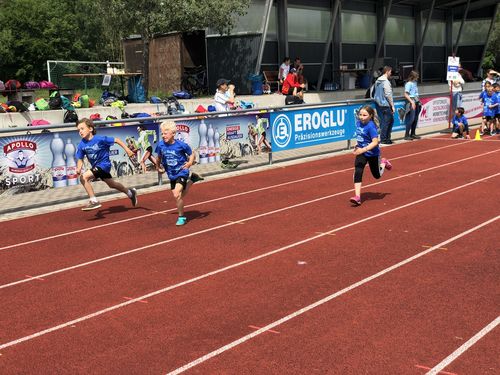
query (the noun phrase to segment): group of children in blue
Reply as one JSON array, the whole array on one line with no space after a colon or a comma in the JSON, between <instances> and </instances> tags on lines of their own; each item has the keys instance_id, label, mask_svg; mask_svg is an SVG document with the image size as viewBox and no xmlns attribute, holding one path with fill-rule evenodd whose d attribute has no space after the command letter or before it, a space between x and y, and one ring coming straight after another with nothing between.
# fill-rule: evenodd
<instances>
[{"instance_id":1,"label":"group of children in blue","mask_svg":"<svg viewBox=\"0 0 500 375\"><path fill-rule=\"evenodd\" d=\"M127 188L112 178L111 174L110 147L117 143L131 158L135 155L124 142L117 138L96 135L96 129L92 120L83 118L76 123L79 134L82 139L78 146L76 153L77 160L77 173L80 177L81 182L89 196L89 203L82 210L87 211L102 207L95 195L91 182L95 180L100 179L110 187L126 194L135 208L138 202L136 188ZM160 126L162 140L159 141L155 150L157 157L154 161L157 170L162 173L166 170L170 183L172 192L175 199L179 215L176 225L186 225L187 219L184 213L184 199L192 183L203 180L201 176L190 172L189 168L194 164L195 156L190 146L183 141L175 139L176 127L174 121L165 121ZM90 163L90 168L82 173L83 162L85 155Z\"/></svg>"},{"instance_id":2,"label":"group of children in blue","mask_svg":"<svg viewBox=\"0 0 500 375\"><path fill-rule=\"evenodd\" d=\"M114 181L111 175L110 146L117 144L124 149L129 156L133 158L134 154L120 139L97 135L94 123L89 119L83 118L77 122L78 131L82 139L77 148L77 173L90 198L89 203L81 210L91 210L101 207L96 197L90 182L96 179L101 179L110 187L122 192L131 200L133 206L137 206L137 193L135 189L124 187L121 183ZM191 185L203 178L189 170L195 161L195 154L189 145L182 141L175 138L176 126L173 121L165 121L160 125L161 139L158 143L155 151L157 158L153 159L157 170L161 172L166 171L179 214L176 225L180 226L186 224L187 219L184 213L184 199ZM378 121L375 111L371 106L365 105L358 112L358 118L356 122L356 139L357 143L353 151L355 156L354 169L354 196L349 199L355 205L361 205L361 190L363 173L367 163L373 176L377 179L381 178L385 171L393 168L389 160L381 158L377 123ZM493 134L500 130L500 86L498 82L484 81L484 88L479 97L483 104L483 119L480 130L482 136L486 130ZM452 138L470 138L467 118L464 114L464 108L457 107L452 121L453 127ZM91 165L90 169L82 173L83 160L86 155Z\"/></svg>"}]
</instances>

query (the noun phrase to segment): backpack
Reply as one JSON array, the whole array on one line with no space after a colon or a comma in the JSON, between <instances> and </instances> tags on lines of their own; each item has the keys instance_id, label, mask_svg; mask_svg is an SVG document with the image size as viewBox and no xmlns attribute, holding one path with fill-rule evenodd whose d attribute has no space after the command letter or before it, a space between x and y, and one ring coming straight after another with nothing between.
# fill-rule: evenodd
<instances>
[{"instance_id":1,"label":"backpack","mask_svg":"<svg viewBox=\"0 0 500 375\"><path fill-rule=\"evenodd\" d=\"M33 126L39 126L50 125L51 123L46 120L42 119L33 119L30 125Z\"/></svg>"},{"instance_id":2,"label":"backpack","mask_svg":"<svg viewBox=\"0 0 500 375\"><path fill-rule=\"evenodd\" d=\"M66 110L70 111L74 111L74 109L75 109L70 100L66 97L61 95L60 98L62 102L61 107Z\"/></svg>"},{"instance_id":3,"label":"backpack","mask_svg":"<svg viewBox=\"0 0 500 375\"><path fill-rule=\"evenodd\" d=\"M60 109L62 106L62 100L60 95L58 91L53 91L55 92L52 92L49 98L49 102L48 102L50 109Z\"/></svg>"},{"instance_id":4,"label":"backpack","mask_svg":"<svg viewBox=\"0 0 500 375\"><path fill-rule=\"evenodd\" d=\"M374 99L375 93L375 83L374 83L366 90L365 94L365 98L368 99Z\"/></svg>"},{"instance_id":5,"label":"backpack","mask_svg":"<svg viewBox=\"0 0 500 375\"><path fill-rule=\"evenodd\" d=\"M54 83L44 80L39 82L40 88L47 89L56 89L58 88Z\"/></svg>"},{"instance_id":6,"label":"backpack","mask_svg":"<svg viewBox=\"0 0 500 375\"><path fill-rule=\"evenodd\" d=\"M88 108L90 107L89 100L89 96L85 94L79 97L79 102L81 103L81 107L84 108Z\"/></svg>"},{"instance_id":7,"label":"backpack","mask_svg":"<svg viewBox=\"0 0 500 375\"><path fill-rule=\"evenodd\" d=\"M174 97L170 97L166 100L165 104L167 107L167 111L169 115L173 115L178 113L181 112L181 106L177 99Z\"/></svg>"},{"instance_id":8,"label":"backpack","mask_svg":"<svg viewBox=\"0 0 500 375\"><path fill-rule=\"evenodd\" d=\"M49 103L43 98L39 98L35 101L34 105L35 104L36 109L42 111L51 109L50 108Z\"/></svg>"},{"instance_id":9,"label":"backpack","mask_svg":"<svg viewBox=\"0 0 500 375\"><path fill-rule=\"evenodd\" d=\"M243 109L250 109L255 107L255 106L253 102L240 100L240 107Z\"/></svg>"},{"instance_id":10,"label":"backpack","mask_svg":"<svg viewBox=\"0 0 500 375\"><path fill-rule=\"evenodd\" d=\"M387 99L385 97L384 89L384 85L381 81L377 80L374 85L374 87L373 100L380 106L389 106Z\"/></svg>"},{"instance_id":11,"label":"backpack","mask_svg":"<svg viewBox=\"0 0 500 375\"><path fill-rule=\"evenodd\" d=\"M192 97L192 96L189 92L185 91L175 91L171 94L176 98L183 99L191 99Z\"/></svg>"},{"instance_id":12,"label":"backpack","mask_svg":"<svg viewBox=\"0 0 500 375\"><path fill-rule=\"evenodd\" d=\"M150 103L157 104L162 103L162 102L161 98L160 98L156 96L152 96L150 99Z\"/></svg>"},{"instance_id":13,"label":"backpack","mask_svg":"<svg viewBox=\"0 0 500 375\"><path fill-rule=\"evenodd\" d=\"M40 87L39 83L34 81L29 81L24 83L24 87L27 89L39 89Z\"/></svg>"},{"instance_id":14,"label":"backpack","mask_svg":"<svg viewBox=\"0 0 500 375\"><path fill-rule=\"evenodd\" d=\"M66 123L74 123L78 122L78 117L77 113L73 110L67 110L64 116L64 118L63 122Z\"/></svg>"},{"instance_id":15,"label":"backpack","mask_svg":"<svg viewBox=\"0 0 500 375\"><path fill-rule=\"evenodd\" d=\"M20 89L21 89L21 84L19 81L15 80L8 80L5 84L5 90L12 91L16 91Z\"/></svg>"}]
</instances>

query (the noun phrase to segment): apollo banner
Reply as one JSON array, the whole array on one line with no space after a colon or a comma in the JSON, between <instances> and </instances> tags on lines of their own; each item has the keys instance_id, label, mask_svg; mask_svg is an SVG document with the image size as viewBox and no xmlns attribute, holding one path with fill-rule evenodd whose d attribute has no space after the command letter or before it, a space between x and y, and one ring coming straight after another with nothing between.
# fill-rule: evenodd
<instances>
[{"instance_id":1,"label":"apollo banner","mask_svg":"<svg viewBox=\"0 0 500 375\"><path fill-rule=\"evenodd\" d=\"M77 146L81 139L77 131L53 131L48 133L19 135L14 136L0 137L0 184L0 194L9 189L15 189L15 193L78 185L79 181L76 172L76 161L75 154ZM139 134L137 126L124 126L120 127L99 128L97 134L121 139L135 152L135 156L130 159L121 147L116 144L110 148L110 157L112 164L111 174L117 177L139 173L140 169L138 161L142 151L137 143ZM155 146L154 140L159 140L158 125L149 123L145 128L154 131L149 140L154 150Z\"/></svg>"}]
</instances>

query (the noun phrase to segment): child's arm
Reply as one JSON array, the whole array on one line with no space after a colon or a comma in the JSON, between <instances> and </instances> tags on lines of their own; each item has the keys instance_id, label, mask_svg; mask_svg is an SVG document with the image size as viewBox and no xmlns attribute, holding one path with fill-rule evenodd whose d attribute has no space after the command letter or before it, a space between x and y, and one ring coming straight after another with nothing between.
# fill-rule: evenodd
<instances>
[{"instance_id":1,"label":"child's arm","mask_svg":"<svg viewBox=\"0 0 500 375\"><path fill-rule=\"evenodd\" d=\"M117 138L114 138L114 142L124 149L127 154L129 157L133 157L134 155L134 154L121 139Z\"/></svg>"},{"instance_id":2,"label":"child's arm","mask_svg":"<svg viewBox=\"0 0 500 375\"><path fill-rule=\"evenodd\" d=\"M77 161L76 174L79 175L81 174L81 172L83 165L83 161L82 159L78 159Z\"/></svg>"},{"instance_id":3,"label":"child's arm","mask_svg":"<svg viewBox=\"0 0 500 375\"><path fill-rule=\"evenodd\" d=\"M184 164L182 168L185 169L189 169L194 163L195 155L193 151L189 156L189 157L188 161Z\"/></svg>"},{"instance_id":4,"label":"child's arm","mask_svg":"<svg viewBox=\"0 0 500 375\"><path fill-rule=\"evenodd\" d=\"M374 138L372 138L372 142L365 147L361 148L357 147L353 151L355 155L360 155L371 150L377 146L379 142L378 137Z\"/></svg>"}]
</instances>

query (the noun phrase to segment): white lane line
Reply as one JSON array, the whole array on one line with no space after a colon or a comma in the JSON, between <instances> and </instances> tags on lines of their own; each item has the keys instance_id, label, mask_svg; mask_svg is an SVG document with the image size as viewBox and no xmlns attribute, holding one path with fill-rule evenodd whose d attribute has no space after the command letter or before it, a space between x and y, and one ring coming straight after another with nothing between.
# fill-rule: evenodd
<instances>
[{"instance_id":1,"label":"white lane line","mask_svg":"<svg viewBox=\"0 0 500 375\"><path fill-rule=\"evenodd\" d=\"M0 345L0 350L35 338L61 329L72 325L98 316L124 307L137 302L148 299L152 297L166 292L230 270L285 251L328 235L388 214L449 193L458 190L463 190L464 187L469 186L500 175L498 172L497 174L480 179L442 192L377 214L365 218L336 228L324 233L316 235L271 251L227 266L198 276L164 288L138 297L133 299L81 317L70 321ZM435 246L437 248L441 247L449 242L445 241ZM435 247L425 250L422 254L432 251ZM489 221L495 221L498 217ZM470 233L466 231L462 235Z\"/></svg>"},{"instance_id":2,"label":"white lane line","mask_svg":"<svg viewBox=\"0 0 500 375\"><path fill-rule=\"evenodd\" d=\"M146 218L155 215L176 211L178 209L174 208L162 211L159 211L130 218L84 228L77 230L65 232L59 234L48 236L33 240L23 242L6 246L0 247L0 251L22 246L66 236L72 235L89 231L93 231L97 229L120 224L131 221ZM250 194L256 193L267 190L315 179L353 170L353 168L351 167L345 169L321 174L277 184L255 189L211 199L191 204L185 206L185 208L193 207L218 201ZM431 149L401 156L391 158L391 160L395 160L402 159L430 152L437 151L447 148L461 145L461 143Z\"/></svg>"},{"instance_id":3,"label":"white lane line","mask_svg":"<svg viewBox=\"0 0 500 375\"><path fill-rule=\"evenodd\" d=\"M206 361L255 337L290 320L330 301L344 294L369 282L384 275L409 263L447 244L463 237L479 229L492 223L500 218L499 215L468 230L442 242L424 251L391 266L351 285L320 300L263 327L258 330L240 338L193 361L168 373L168 375L173 375L181 373Z\"/></svg>"},{"instance_id":4,"label":"white lane line","mask_svg":"<svg viewBox=\"0 0 500 375\"><path fill-rule=\"evenodd\" d=\"M426 375L436 375L440 372L452 362L471 347L478 341L487 334L500 324L500 315L498 317L482 329L475 335L461 346L428 372Z\"/></svg>"},{"instance_id":5,"label":"white lane line","mask_svg":"<svg viewBox=\"0 0 500 375\"><path fill-rule=\"evenodd\" d=\"M20 284L29 282L37 278L42 278L76 269L137 252L147 249L190 237L224 228L230 226L240 224L245 222L274 214L328 199L344 194L353 192L351 188L340 192L299 203L259 214L249 217L208 228L195 232L190 233L180 236L146 245L123 252L85 262L75 265L42 274L35 275L31 278L26 278L6 284L0 285L0 289L11 287ZM364 188L374 186L432 170L463 162L480 156L484 156L500 150L496 150L470 157L413 172L407 174L365 185ZM497 176L496 174L484 179ZM473 181L470 184L477 183ZM469 186L467 184L462 186Z\"/></svg>"}]
</instances>

